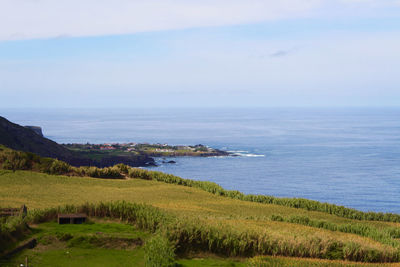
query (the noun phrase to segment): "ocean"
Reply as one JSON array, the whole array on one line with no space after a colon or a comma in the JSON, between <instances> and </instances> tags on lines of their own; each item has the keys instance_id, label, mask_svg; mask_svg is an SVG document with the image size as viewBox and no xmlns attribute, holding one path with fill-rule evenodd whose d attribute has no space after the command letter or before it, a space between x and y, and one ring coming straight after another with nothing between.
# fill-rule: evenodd
<instances>
[{"instance_id":1,"label":"ocean","mask_svg":"<svg viewBox=\"0 0 400 267\"><path fill-rule=\"evenodd\" d=\"M80 143L139 142L195 145L202 144L236 153L239 157L221 157L201 158L191 157L174 159L177 164L161 164L151 169L174 174L186 178L216 182L227 189L238 190L246 193L271 195L279 197L299 197L337 204L365 211L389 212L400 213L400 109L392 108L284 108L221 109L213 109L0 109L0 115L18 124L42 126L45 136L60 143Z\"/></svg>"}]
</instances>

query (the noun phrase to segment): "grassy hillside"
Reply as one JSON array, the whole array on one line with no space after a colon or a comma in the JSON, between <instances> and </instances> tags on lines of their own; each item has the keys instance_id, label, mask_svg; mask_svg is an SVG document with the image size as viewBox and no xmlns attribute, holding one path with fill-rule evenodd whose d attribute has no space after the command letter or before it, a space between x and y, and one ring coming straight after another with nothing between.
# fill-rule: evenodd
<instances>
[{"instance_id":1,"label":"grassy hillside","mask_svg":"<svg viewBox=\"0 0 400 267\"><path fill-rule=\"evenodd\" d=\"M370 261L397 261L399 253L399 223L360 220L355 220L315 211L310 211L278 205L258 203L228 198L209 193L197 188L174 185L161 182L138 179L116 180L109 180L78 177L56 176L27 171L8 171L3 170L0 174L0 205L16 207L25 204L31 209L53 207L66 204L98 203L102 201L110 201L123 200L132 202L149 204L172 216L185 224L182 228L192 224L201 225L202 229L213 229L227 236L233 236L244 242L256 242L259 246L272 247L277 246L277 250L264 249L267 254L329 258L348 258L353 260ZM254 256L252 252L247 255L236 254L240 256ZM258 249L256 254L264 250Z\"/></svg>"}]
</instances>

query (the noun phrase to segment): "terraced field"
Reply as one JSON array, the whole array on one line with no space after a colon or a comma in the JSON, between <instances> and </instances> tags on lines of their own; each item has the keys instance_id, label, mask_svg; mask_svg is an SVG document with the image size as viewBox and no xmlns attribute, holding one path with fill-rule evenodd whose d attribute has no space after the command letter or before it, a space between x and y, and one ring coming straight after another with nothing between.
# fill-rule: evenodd
<instances>
[{"instance_id":1,"label":"terraced field","mask_svg":"<svg viewBox=\"0 0 400 267\"><path fill-rule=\"evenodd\" d=\"M114 201L124 201L136 203L144 203L160 209L164 213L175 217L179 221L189 221L215 229L220 229L222 234L227 229L236 235L257 236L258 242L265 237L265 244L271 242L281 249L269 253L276 255L334 259L346 257L346 250L353 249L353 253L360 253L358 260L367 261L396 261L399 254L399 235L400 224L391 222L367 221L353 220L326 213L293 208L278 205L257 203L233 199L209 193L199 189L149 180L135 179L96 179L92 178L59 176L27 171L18 171L14 172L3 170L0 174L0 207L18 207L23 204L27 205L29 209L42 209L70 204L96 203ZM290 259L269 257L252 259L269 264L290 262ZM348 229L352 227L358 229L368 229L360 233ZM255 256L254 255L237 255L243 259ZM332 230L325 229L327 224L336 228ZM318 261L319 266L324 266L324 262ZM197 262L205 261L192 259L191 261ZM371 256L362 256L370 252ZM381 256L373 258L375 254ZM311 263L304 261L307 265ZM345 264L341 262L336 264Z\"/></svg>"}]
</instances>

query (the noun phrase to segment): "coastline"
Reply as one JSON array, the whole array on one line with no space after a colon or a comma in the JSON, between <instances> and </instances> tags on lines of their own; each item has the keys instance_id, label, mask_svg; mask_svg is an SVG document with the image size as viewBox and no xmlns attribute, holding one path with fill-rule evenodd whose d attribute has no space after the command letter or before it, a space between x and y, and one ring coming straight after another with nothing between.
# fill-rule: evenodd
<instances>
[{"instance_id":1,"label":"coastline","mask_svg":"<svg viewBox=\"0 0 400 267\"><path fill-rule=\"evenodd\" d=\"M135 167L157 166L156 158L197 157L209 157L232 156L237 156L237 154L214 148L200 144L196 145L176 145L160 144L138 143L106 143L94 144L86 143L87 144L76 143L72 144L60 144L64 147L76 154L82 155L95 161L102 161L108 158L108 165L104 164L98 165L98 167L105 167L119 163L123 163ZM138 164L126 161L117 162L117 160L122 160L126 158L130 158L133 157L144 157L148 160ZM175 163L172 159L168 162L162 162L165 163Z\"/></svg>"}]
</instances>

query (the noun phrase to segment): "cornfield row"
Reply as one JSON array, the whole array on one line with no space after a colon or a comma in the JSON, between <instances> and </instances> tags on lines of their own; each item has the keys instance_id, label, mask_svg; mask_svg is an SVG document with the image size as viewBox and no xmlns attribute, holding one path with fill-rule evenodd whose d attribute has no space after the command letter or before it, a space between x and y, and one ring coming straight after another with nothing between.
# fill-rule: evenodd
<instances>
[{"instance_id":1,"label":"cornfield row","mask_svg":"<svg viewBox=\"0 0 400 267\"><path fill-rule=\"evenodd\" d=\"M375 227L369 225L352 223L341 224L337 224L329 222L322 220L313 220L306 216L292 216L285 218L279 215L272 215L271 218L272 221L278 221L291 223L303 225L312 227L325 229L328 230L354 234L361 236L370 238L384 244L386 244L396 248L400 247L400 242L396 239L400 238L400 229L397 227L387 227L383 229L379 229Z\"/></svg>"}]
</instances>

